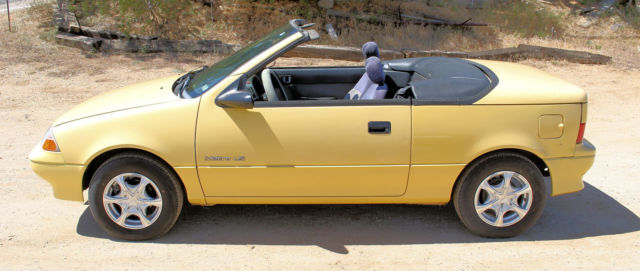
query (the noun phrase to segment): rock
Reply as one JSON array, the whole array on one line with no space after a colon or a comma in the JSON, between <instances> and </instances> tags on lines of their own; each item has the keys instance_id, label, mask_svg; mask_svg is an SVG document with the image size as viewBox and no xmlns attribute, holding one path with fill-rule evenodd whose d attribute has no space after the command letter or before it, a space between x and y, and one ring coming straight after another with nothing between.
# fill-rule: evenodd
<instances>
[{"instance_id":1,"label":"rock","mask_svg":"<svg viewBox=\"0 0 640 271\"><path fill-rule=\"evenodd\" d=\"M597 17L593 17L591 16L589 17L580 17L578 22L577 24L582 27L584 28L588 28L589 27L598 21Z\"/></svg>"},{"instance_id":2,"label":"rock","mask_svg":"<svg viewBox=\"0 0 640 271\"><path fill-rule=\"evenodd\" d=\"M326 24L324 30L325 28L325 30L331 38L335 40L339 38L338 37L337 33L331 24Z\"/></svg>"},{"instance_id":3,"label":"rock","mask_svg":"<svg viewBox=\"0 0 640 271\"><path fill-rule=\"evenodd\" d=\"M617 32L622 26L621 24L617 23L615 24L613 24L610 28L613 32Z\"/></svg>"},{"instance_id":4,"label":"rock","mask_svg":"<svg viewBox=\"0 0 640 271\"><path fill-rule=\"evenodd\" d=\"M618 4L619 1L617 0L602 0L598 5L600 6L600 10L610 9L613 8L614 5Z\"/></svg>"},{"instance_id":5,"label":"rock","mask_svg":"<svg viewBox=\"0 0 640 271\"><path fill-rule=\"evenodd\" d=\"M333 7L334 5L334 0L319 0L317 4L318 6L322 8L329 9Z\"/></svg>"}]
</instances>

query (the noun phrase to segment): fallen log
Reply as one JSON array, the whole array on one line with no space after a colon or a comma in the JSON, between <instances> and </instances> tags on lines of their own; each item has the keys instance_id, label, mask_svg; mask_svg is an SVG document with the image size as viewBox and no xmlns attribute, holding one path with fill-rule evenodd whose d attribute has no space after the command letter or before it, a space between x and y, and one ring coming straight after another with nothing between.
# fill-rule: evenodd
<instances>
[{"instance_id":1,"label":"fallen log","mask_svg":"<svg viewBox=\"0 0 640 271\"><path fill-rule=\"evenodd\" d=\"M143 39L150 40L159 39L156 37L143 36L133 35L128 35L121 32L98 29L78 25L78 21L74 13L69 11L67 2L62 0L58 0L58 4L54 8L54 22L59 32L68 33L85 36L93 38L108 39Z\"/></svg>"},{"instance_id":2,"label":"fallen log","mask_svg":"<svg viewBox=\"0 0 640 271\"><path fill-rule=\"evenodd\" d=\"M323 58L344 60L359 61L363 60L361 48L340 46L318 45L300 45L284 54L284 56L289 57L314 58ZM394 50L379 49L381 59L389 59L404 58L403 52Z\"/></svg>"},{"instance_id":3,"label":"fallen log","mask_svg":"<svg viewBox=\"0 0 640 271\"><path fill-rule=\"evenodd\" d=\"M468 53L468 58L475 59L498 60L519 60L524 58L524 50L519 48L502 48L500 49L495 49L491 50L483 51L472 52Z\"/></svg>"},{"instance_id":4,"label":"fallen log","mask_svg":"<svg viewBox=\"0 0 640 271\"><path fill-rule=\"evenodd\" d=\"M469 53L463 52L451 51L451 52L436 50L413 50L406 49L402 50L403 53L405 58L431 57L434 56L448 57L461 58L467 58Z\"/></svg>"},{"instance_id":5,"label":"fallen log","mask_svg":"<svg viewBox=\"0 0 640 271\"><path fill-rule=\"evenodd\" d=\"M72 47L78 48L89 51L98 51L102 44L102 40L100 39L71 34L69 33L60 33L56 35L55 40L57 43Z\"/></svg>"},{"instance_id":6,"label":"fallen log","mask_svg":"<svg viewBox=\"0 0 640 271\"><path fill-rule=\"evenodd\" d=\"M58 27L58 31L63 32L95 38L108 39L130 39L153 40L157 40L159 37L155 37L132 35L128 35L121 32L105 30L97 29L89 27L71 25L67 27Z\"/></svg>"},{"instance_id":7,"label":"fallen log","mask_svg":"<svg viewBox=\"0 0 640 271\"><path fill-rule=\"evenodd\" d=\"M237 45L226 44L218 40L155 40L133 39L106 39L90 37L68 33L58 33L55 38L56 42L60 44L89 51L110 52L108 53L123 52L137 53L176 52L189 52L210 53L222 55L228 55L239 49Z\"/></svg>"},{"instance_id":8,"label":"fallen log","mask_svg":"<svg viewBox=\"0 0 640 271\"><path fill-rule=\"evenodd\" d=\"M144 53L167 52L190 52L209 53L226 55L235 52L236 46L223 43L218 40L150 40L120 39L118 40L103 40L99 50L103 52L140 52Z\"/></svg>"},{"instance_id":9,"label":"fallen log","mask_svg":"<svg viewBox=\"0 0 640 271\"><path fill-rule=\"evenodd\" d=\"M56 23L59 33L56 37L56 41L61 44L82 49L91 51L114 52L193 52L210 53L226 55L231 53L238 49L236 45L225 44L218 40L160 40L156 37L129 35L120 32L91 28L78 25L76 15L69 11L67 1L63 0L58 0L54 12L54 22ZM212 0L200 0L204 4L213 4Z\"/></svg>"},{"instance_id":10,"label":"fallen log","mask_svg":"<svg viewBox=\"0 0 640 271\"><path fill-rule=\"evenodd\" d=\"M611 57L603 55L590 53L581 51L572 50L568 50L556 48L520 44L517 49L521 49L526 56L531 58L550 59L557 59L566 60L570 62L573 62L585 64L605 64L611 61Z\"/></svg>"}]
</instances>

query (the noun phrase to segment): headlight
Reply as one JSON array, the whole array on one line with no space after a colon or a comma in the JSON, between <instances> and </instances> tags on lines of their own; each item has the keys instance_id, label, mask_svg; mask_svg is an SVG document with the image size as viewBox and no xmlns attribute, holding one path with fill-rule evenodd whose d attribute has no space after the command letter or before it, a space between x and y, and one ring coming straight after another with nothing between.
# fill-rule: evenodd
<instances>
[{"instance_id":1,"label":"headlight","mask_svg":"<svg viewBox=\"0 0 640 271\"><path fill-rule=\"evenodd\" d=\"M58 145L51 129L49 129L45 135L45 136L42 143L42 149L46 151L56 152L60 152Z\"/></svg>"}]
</instances>

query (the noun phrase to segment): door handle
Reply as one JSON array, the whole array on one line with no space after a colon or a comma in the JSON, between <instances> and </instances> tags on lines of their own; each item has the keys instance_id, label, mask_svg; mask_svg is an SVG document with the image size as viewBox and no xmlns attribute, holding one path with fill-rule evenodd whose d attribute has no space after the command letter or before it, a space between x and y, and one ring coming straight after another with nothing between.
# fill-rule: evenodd
<instances>
[{"instance_id":1,"label":"door handle","mask_svg":"<svg viewBox=\"0 0 640 271\"><path fill-rule=\"evenodd\" d=\"M371 134L390 134L391 132L391 123L388 121L370 121L368 124L368 132Z\"/></svg>"}]
</instances>

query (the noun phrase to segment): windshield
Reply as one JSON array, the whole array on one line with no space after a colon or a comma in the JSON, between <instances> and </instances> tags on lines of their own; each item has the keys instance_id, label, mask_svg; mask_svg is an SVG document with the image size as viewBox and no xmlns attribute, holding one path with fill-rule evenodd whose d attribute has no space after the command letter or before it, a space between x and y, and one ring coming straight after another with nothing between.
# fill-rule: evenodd
<instances>
[{"instance_id":1,"label":"windshield","mask_svg":"<svg viewBox=\"0 0 640 271\"><path fill-rule=\"evenodd\" d=\"M236 69L249 60L276 44L299 31L288 23L280 27L258 40L238 51L234 54L199 72L193 78L188 84L183 94L183 97L193 98L201 95L229 75Z\"/></svg>"}]
</instances>

